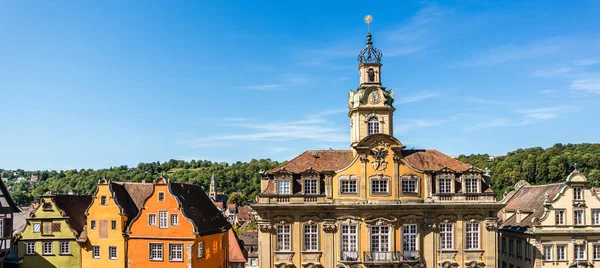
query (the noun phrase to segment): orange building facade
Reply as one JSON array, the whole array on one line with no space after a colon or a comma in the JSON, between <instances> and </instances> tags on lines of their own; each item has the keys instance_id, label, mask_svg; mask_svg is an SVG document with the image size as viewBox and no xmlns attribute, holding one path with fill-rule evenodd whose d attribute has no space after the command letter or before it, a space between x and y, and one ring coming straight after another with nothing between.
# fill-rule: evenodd
<instances>
[{"instance_id":1,"label":"orange building facade","mask_svg":"<svg viewBox=\"0 0 600 268\"><path fill-rule=\"evenodd\" d=\"M170 267L209 267L222 268L229 267L228 252L228 240L227 231L231 226L212 203L200 186L176 183L169 183L164 177L155 181L152 193L145 200L139 212L128 227L125 233L127 240L127 267L162 267L166 265Z\"/></svg>"}]
</instances>

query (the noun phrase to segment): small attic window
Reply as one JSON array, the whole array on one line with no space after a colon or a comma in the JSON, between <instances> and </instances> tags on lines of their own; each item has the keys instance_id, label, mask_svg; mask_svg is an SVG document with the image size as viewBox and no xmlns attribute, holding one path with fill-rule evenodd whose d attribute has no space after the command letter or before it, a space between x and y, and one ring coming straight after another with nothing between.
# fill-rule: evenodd
<instances>
[{"instance_id":1,"label":"small attic window","mask_svg":"<svg viewBox=\"0 0 600 268\"><path fill-rule=\"evenodd\" d=\"M51 203L43 203L42 208L45 211L52 210L53 208Z\"/></svg>"},{"instance_id":2,"label":"small attic window","mask_svg":"<svg viewBox=\"0 0 600 268\"><path fill-rule=\"evenodd\" d=\"M162 201L161 202L165 200L165 193L163 192L158 192L158 201Z\"/></svg>"},{"instance_id":3,"label":"small attic window","mask_svg":"<svg viewBox=\"0 0 600 268\"><path fill-rule=\"evenodd\" d=\"M100 201L100 205L104 206L107 205L106 198L106 196L101 196Z\"/></svg>"}]
</instances>

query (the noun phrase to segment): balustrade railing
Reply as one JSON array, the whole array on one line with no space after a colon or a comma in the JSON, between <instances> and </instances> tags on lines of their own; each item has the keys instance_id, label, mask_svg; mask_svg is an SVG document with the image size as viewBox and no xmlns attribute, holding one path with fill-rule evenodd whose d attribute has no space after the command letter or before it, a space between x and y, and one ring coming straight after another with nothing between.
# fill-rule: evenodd
<instances>
[{"instance_id":1,"label":"balustrade railing","mask_svg":"<svg viewBox=\"0 0 600 268\"><path fill-rule=\"evenodd\" d=\"M344 261L358 261L358 251L342 251L341 256L341 260Z\"/></svg>"},{"instance_id":2,"label":"balustrade railing","mask_svg":"<svg viewBox=\"0 0 600 268\"><path fill-rule=\"evenodd\" d=\"M402 260L402 256L400 252L398 251L367 251L365 252L364 253L364 261L367 262L398 262Z\"/></svg>"}]
</instances>

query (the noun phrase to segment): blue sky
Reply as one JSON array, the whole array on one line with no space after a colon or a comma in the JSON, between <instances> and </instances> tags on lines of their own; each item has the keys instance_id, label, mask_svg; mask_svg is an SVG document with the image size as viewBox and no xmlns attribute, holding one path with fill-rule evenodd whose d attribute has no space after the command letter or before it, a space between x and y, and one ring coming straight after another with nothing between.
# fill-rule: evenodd
<instances>
[{"instance_id":1,"label":"blue sky","mask_svg":"<svg viewBox=\"0 0 600 268\"><path fill-rule=\"evenodd\" d=\"M374 18L371 30L375 46L383 50L383 84L396 92L395 136L410 148L434 148L451 155L478 153L504 154L520 147L549 146L558 143L600 142L600 43L599 26L600 3L596 1L445 1L438 2L380 1L369 3L363 1L272 1L0 1L0 167L34 169L103 168L111 166L172 159L202 159L231 162L262 158L286 160L308 149L349 149L348 91L358 86L356 53L364 46L366 29L362 16L370 13Z\"/></svg>"}]
</instances>

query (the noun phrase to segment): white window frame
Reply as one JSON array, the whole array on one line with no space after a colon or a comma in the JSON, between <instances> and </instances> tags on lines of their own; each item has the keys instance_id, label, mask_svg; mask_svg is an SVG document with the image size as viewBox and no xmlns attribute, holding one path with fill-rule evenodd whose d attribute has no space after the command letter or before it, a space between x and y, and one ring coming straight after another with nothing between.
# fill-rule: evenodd
<instances>
[{"instance_id":1,"label":"white window frame","mask_svg":"<svg viewBox=\"0 0 600 268\"><path fill-rule=\"evenodd\" d=\"M392 226L386 225L371 225L369 229L370 231L370 246L371 256L373 260L378 261L386 261L391 260L390 252L392 248L392 236L391 234L392 230Z\"/></svg>"},{"instance_id":2,"label":"white window frame","mask_svg":"<svg viewBox=\"0 0 600 268\"><path fill-rule=\"evenodd\" d=\"M552 261L553 259L553 254L552 256L553 250L553 246L551 245L543 245L543 252L544 256L543 260L546 261Z\"/></svg>"},{"instance_id":3,"label":"white window frame","mask_svg":"<svg viewBox=\"0 0 600 268\"><path fill-rule=\"evenodd\" d=\"M574 249L574 259L577 260L586 260L586 245L584 244L575 244L573 245Z\"/></svg>"},{"instance_id":4,"label":"white window frame","mask_svg":"<svg viewBox=\"0 0 600 268\"><path fill-rule=\"evenodd\" d=\"M169 244L169 261L178 262L182 262L183 260L183 244Z\"/></svg>"},{"instance_id":5,"label":"white window frame","mask_svg":"<svg viewBox=\"0 0 600 268\"><path fill-rule=\"evenodd\" d=\"M340 194L357 194L358 192L358 179L354 176L348 176L346 177L340 177Z\"/></svg>"},{"instance_id":6,"label":"white window frame","mask_svg":"<svg viewBox=\"0 0 600 268\"><path fill-rule=\"evenodd\" d=\"M304 179L304 194L318 194L318 179L316 178L306 178L308 179Z\"/></svg>"},{"instance_id":7,"label":"white window frame","mask_svg":"<svg viewBox=\"0 0 600 268\"><path fill-rule=\"evenodd\" d=\"M276 183L277 185L277 194L282 195L290 195L291 193L291 180L287 179L277 179Z\"/></svg>"},{"instance_id":8,"label":"white window frame","mask_svg":"<svg viewBox=\"0 0 600 268\"><path fill-rule=\"evenodd\" d=\"M319 229L317 224L304 224L303 232L304 232L303 246L303 250L306 251L318 251L319 249Z\"/></svg>"},{"instance_id":9,"label":"white window frame","mask_svg":"<svg viewBox=\"0 0 600 268\"><path fill-rule=\"evenodd\" d=\"M42 244L42 255L53 255L53 242L51 241L43 241ZM49 246L49 248L46 247Z\"/></svg>"},{"instance_id":10,"label":"white window frame","mask_svg":"<svg viewBox=\"0 0 600 268\"><path fill-rule=\"evenodd\" d=\"M585 225L585 214L583 209L574 209L573 212L573 225Z\"/></svg>"},{"instance_id":11,"label":"white window frame","mask_svg":"<svg viewBox=\"0 0 600 268\"><path fill-rule=\"evenodd\" d=\"M563 244L559 244L561 245L557 245L557 260L560 261L566 261L567 245Z\"/></svg>"},{"instance_id":12,"label":"white window frame","mask_svg":"<svg viewBox=\"0 0 600 268\"><path fill-rule=\"evenodd\" d=\"M341 256L343 260L354 261L358 260L358 226L354 224L344 224L340 226Z\"/></svg>"},{"instance_id":13,"label":"white window frame","mask_svg":"<svg viewBox=\"0 0 600 268\"><path fill-rule=\"evenodd\" d=\"M466 193L479 193L479 191L478 178L471 177L467 177L466 179L465 177L465 187Z\"/></svg>"},{"instance_id":14,"label":"white window frame","mask_svg":"<svg viewBox=\"0 0 600 268\"><path fill-rule=\"evenodd\" d=\"M205 256L205 250L204 241L200 241L197 243L198 259L206 257Z\"/></svg>"},{"instance_id":15,"label":"white window frame","mask_svg":"<svg viewBox=\"0 0 600 268\"><path fill-rule=\"evenodd\" d=\"M159 191L158 194L157 198L159 202L164 202L165 200L165 192L161 191Z\"/></svg>"},{"instance_id":16,"label":"white window frame","mask_svg":"<svg viewBox=\"0 0 600 268\"><path fill-rule=\"evenodd\" d=\"M151 226L156 226L157 224L157 215L155 213L152 213L148 214L148 225Z\"/></svg>"},{"instance_id":17,"label":"white window frame","mask_svg":"<svg viewBox=\"0 0 600 268\"><path fill-rule=\"evenodd\" d=\"M573 199L576 200L583 200L583 187L573 187Z\"/></svg>"},{"instance_id":18,"label":"white window frame","mask_svg":"<svg viewBox=\"0 0 600 268\"><path fill-rule=\"evenodd\" d=\"M164 257L164 243L149 243L149 260L154 261L163 261Z\"/></svg>"},{"instance_id":19,"label":"white window frame","mask_svg":"<svg viewBox=\"0 0 600 268\"><path fill-rule=\"evenodd\" d=\"M439 227L440 245L440 250L454 250L454 240L453 242L454 236L454 224L451 222L447 223L440 223Z\"/></svg>"},{"instance_id":20,"label":"white window frame","mask_svg":"<svg viewBox=\"0 0 600 268\"><path fill-rule=\"evenodd\" d=\"M419 185L419 177L415 176L403 176L401 179L401 190L403 194L416 194L420 191L418 191Z\"/></svg>"},{"instance_id":21,"label":"white window frame","mask_svg":"<svg viewBox=\"0 0 600 268\"><path fill-rule=\"evenodd\" d=\"M370 179L370 186L371 194L374 195L389 194L389 179L384 177L375 177Z\"/></svg>"},{"instance_id":22,"label":"white window frame","mask_svg":"<svg viewBox=\"0 0 600 268\"><path fill-rule=\"evenodd\" d=\"M558 225L565 225L565 209L556 209L555 212L555 224Z\"/></svg>"},{"instance_id":23,"label":"white window frame","mask_svg":"<svg viewBox=\"0 0 600 268\"><path fill-rule=\"evenodd\" d=\"M419 248L418 241L418 225L416 224L403 224L402 229L403 255L406 257L412 257L411 254L416 254L417 249Z\"/></svg>"},{"instance_id":24,"label":"white window frame","mask_svg":"<svg viewBox=\"0 0 600 268\"><path fill-rule=\"evenodd\" d=\"M380 130L381 132L380 122L377 116L372 116L368 118L367 123L367 135L371 135L381 133Z\"/></svg>"},{"instance_id":25,"label":"white window frame","mask_svg":"<svg viewBox=\"0 0 600 268\"><path fill-rule=\"evenodd\" d=\"M117 247L115 246L109 246L109 259L114 260L118 259Z\"/></svg>"},{"instance_id":26,"label":"white window frame","mask_svg":"<svg viewBox=\"0 0 600 268\"><path fill-rule=\"evenodd\" d=\"M480 249L480 222L467 222L466 225L466 249Z\"/></svg>"},{"instance_id":27,"label":"white window frame","mask_svg":"<svg viewBox=\"0 0 600 268\"><path fill-rule=\"evenodd\" d=\"M70 241L60 241L59 244L60 255L67 255L71 254L70 245Z\"/></svg>"},{"instance_id":28,"label":"white window frame","mask_svg":"<svg viewBox=\"0 0 600 268\"><path fill-rule=\"evenodd\" d=\"M600 244L593 244L593 249L592 254L594 255L592 255L594 260L600 260Z\"/></svg>"},{"instance_id":29,"label":"white window frame","mask_svg":"<svg viewBox=\"0 0 600 268\"><path fill-rule=\"evenodd\" d=\"M449 177L440 177L438 180L438 192L444 194L448 194L453 193L453 186L452 188L453 179Z\"/></svg>"},{"instance_id":30,"label":"white window frame","mask_svg":"<svg viewBox=\"0 0 600 268\"><path fill-rule=\"evenodd\" d=\"M175 214L170 214L170 220L171 226L178 226L179 224L179 214L173 213Z\"/></svg>"},{"instance_id":31,"label":"white window frame","mask_svg":"<svg viewBox=\"0 0 600 268\"><path fill-rule=\"evenodd\" d=\"M158 220L159 228L162 229L167 229L168 227L168 211L159 211Z\"/></svg>"},{"instance_id":32,"label":"white window frame","mask_svg":"<svg viewBox=\"0 0 600 268\"><path fill-rule=\"evenodd\" d=\"M276 225L277 249L277 251L291 251L291 225L289 224L278 224L280 225Z\"/></svg>"},{"instance_id":33,"label":"white window frame","mask_svg":"<svg viewBox=\"0 0 600 268\"><path fill-rule=\"evenodd\" d=\"M36 253L36 251L35 246L36 242L24 242L25 250L25 255L35 255Z\"/></svg>"},{"instance_id":34,"label":"white window frame","mask_svg":"<svg viewBox=\"0 0 600 268\"><path fill-rule=\"evenodd\" d=\"M101 258L100 257L101 252L100 251L100 246L98 245L93 245L92 248L92 258L97 259Z\"/></svg>"},{"instance_id":35,"label":"white window frame","mask_svg":"<svg viewBox=\"0 0 600 268\"><path fill-rule=\"evenodd\" d=\"M592 214L592 224L595 225L600 225L600 209L593 209L591 210Z\"/></svg>"}]
</instances>

